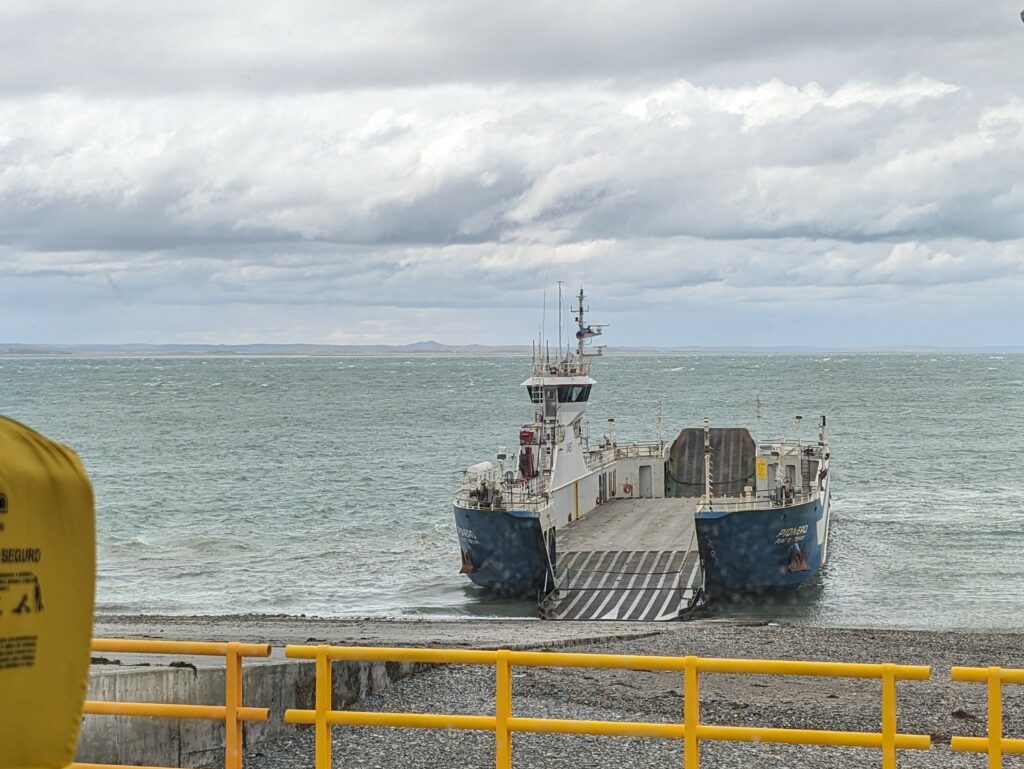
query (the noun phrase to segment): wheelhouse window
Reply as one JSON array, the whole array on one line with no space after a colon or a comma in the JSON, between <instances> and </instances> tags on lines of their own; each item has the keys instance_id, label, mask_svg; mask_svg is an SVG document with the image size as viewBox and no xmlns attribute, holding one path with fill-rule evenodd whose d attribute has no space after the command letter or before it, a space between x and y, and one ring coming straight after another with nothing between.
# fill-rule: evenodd
<instances>
[{"instance_id":1,"label":"wheelhouse window","mask_svg":"<svg viewBox=\"0 0 1024 769\"><path fill-rule=\"evenodd\" d=\"M591 387L590 385L561 385L558 389L558 400L562 403L577 403L586 402L589 398Z\"/></svg>"},{"instance_id":2,"label":"wheelhouse window","mask_svg":"<svg viewBox=\"0 0 1024 769\"><path fill-rule=\"evenodd\" d=\"M539 404L543 402L543 388L539 386L528 385L527 387L529 396L532 403Z\"/></svg>"}]
</instances>

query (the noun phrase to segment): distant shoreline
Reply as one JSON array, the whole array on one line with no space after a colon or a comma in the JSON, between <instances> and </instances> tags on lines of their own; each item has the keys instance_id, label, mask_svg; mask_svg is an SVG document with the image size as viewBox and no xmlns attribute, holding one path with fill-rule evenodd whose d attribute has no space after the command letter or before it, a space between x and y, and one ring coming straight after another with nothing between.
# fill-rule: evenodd
<instances>
[{"instance_id":1,"label":"distant shoreline","mask_svg":"<svg viewBox=\"0 0 1024 769\"><path fill-rule=\"evenodd\" d=\"M270 357L525 357L532 355L532 348L527 346L447 345L434 342L421 342L408 345L312 345L308 344L188 345L129 344L121 345L75 345L0 343L0 358L141 358L206 357L225 358ZM809 347L622 347L608 346L604 352L609 356L691 355L771 355L952 354L1024 354L1024 347L928 347L914 346L829 348Z\"/></svg>"}]
</instances>

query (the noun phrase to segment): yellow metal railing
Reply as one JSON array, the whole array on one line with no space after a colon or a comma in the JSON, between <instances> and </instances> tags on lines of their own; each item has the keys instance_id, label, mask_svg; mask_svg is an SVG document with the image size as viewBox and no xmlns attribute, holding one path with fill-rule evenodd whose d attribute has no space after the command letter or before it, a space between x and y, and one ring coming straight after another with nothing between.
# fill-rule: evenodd
<instances>
[{"instance_id":1,"label":"yellow metal railing","mask_svg":"<svg viewBox=\"0 0 1024 769\"><path fill-rule=\"evenodd\" d=\"M987 683L987 737L953 736L950 747L955 751L988 753L988 765L990 769L1002 769L1002 755L1008 753L1017 754L1024 753L1024 739L1007 739L1003 738L1002 683L1024 684L1024 669L1005 669L998 667L981 668L977 667L953 667L951 671L952 680Z\"/></svg>"},{"instance_id":2,"label":"yellow metal railing","mask_svg":"<svg viewBox=\"0 0 1024 769\"><path fill-rule=\"evenodd\" d=\"M225 769L242 769L243 724L247 721L268 721L269 708L243 707L242 676L242 659L249 657L268 657L271 653L269 644L216 643L149 640L94 639L90 647L93 652L223 657L225 661L225 702L224 706L179 704L91 701L86 701L83 712L87 715L128 716L221 720L225 722ZM73 769L118 769L119 765L77 763L72 765Z\"/></svg>"},{"instance_id":3,"label":"yellow metal railing","mask_svg":"<svg viewBox=\"0 0 1024 769\"><path fill-rule=\"evenodd\" d=\"M897 733L896 690L897 680L928 680L931 667L879 664L781 661L542 652L310 646L287 645L286 657L316 660L315 710L288 709L285 713L285 722L315 726L315 769L331 769L331 726L349 725L492 731L496 734L496 769L511 769L511 734L517 732L654 737L683 740L685 769L699 769L699 744L701 740L774 742L778 743L881 748L883 769L895 769L897 749L930 749L931 741L927 735ZM699 674L712 672L766 675L807 676L880 679L882 683L881 732L862 732L710 725L699 723ZM633 669L682 672L684 680L683 723L648 723L513 717L512 711L512 666ZM331 662L337 660L386 661L494 666L496 670L496 707L494 715L467 715L337 711L332 708Z\"/></svg>"}]
</instances>

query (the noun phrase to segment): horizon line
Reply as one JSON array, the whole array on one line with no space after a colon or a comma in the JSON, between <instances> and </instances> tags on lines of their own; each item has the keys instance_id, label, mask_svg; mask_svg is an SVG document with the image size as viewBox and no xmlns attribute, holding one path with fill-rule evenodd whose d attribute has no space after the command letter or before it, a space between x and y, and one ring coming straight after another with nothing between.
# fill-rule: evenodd
<instances>
[{"instance_id":1,"label":"horizon line","mask_svg":"<svg viewBox=\"0 0 1024 769\"><path fill-rule=\"evenodd\" d=\"M0 357L37 356L75 356L111 354L127 356L155 355L199 355L213 353L232 355L258 354L319 356L373 354L437 354L441 355L490 354L525 355L532 353L532 346L471 343L467 344L446 344L433 341L419 341L405 344L265 343L261 342L245 343L76 343L72 344L0 342ZM933 352L986 353L998 352L1024 353L1024 345L947 345L897 344L891 345L830 346L806 345L681 345L677 346L623 345L603 345L606 354L739 353L762 353L777 352L800 353L929 353Z\"/></svg>"}]
</instances>

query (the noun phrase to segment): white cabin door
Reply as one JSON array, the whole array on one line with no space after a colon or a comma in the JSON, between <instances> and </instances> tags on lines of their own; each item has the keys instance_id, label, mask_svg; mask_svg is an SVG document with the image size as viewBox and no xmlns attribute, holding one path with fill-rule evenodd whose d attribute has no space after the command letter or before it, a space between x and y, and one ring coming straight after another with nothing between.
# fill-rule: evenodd
<instances>
[{"instance_id":1,"label":"white cabin door","mask_svg":"<svg viewBox=\"0 0 1024 769\"><path fill-rule=\"evenodd\" d=\"M641 465L639 469L639 494L641 498L653 498L652 468L650 465Z\"/></svg>"}]
</instances>

